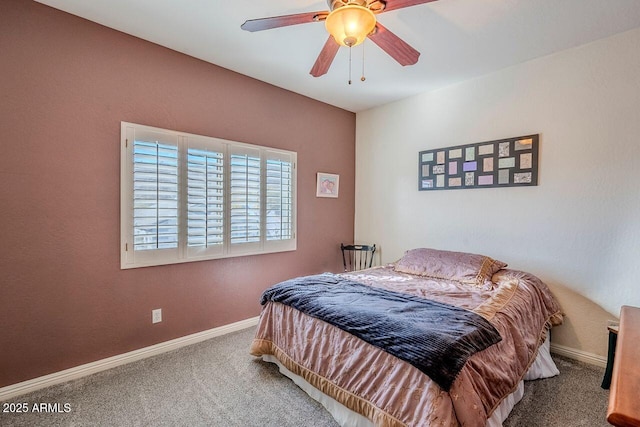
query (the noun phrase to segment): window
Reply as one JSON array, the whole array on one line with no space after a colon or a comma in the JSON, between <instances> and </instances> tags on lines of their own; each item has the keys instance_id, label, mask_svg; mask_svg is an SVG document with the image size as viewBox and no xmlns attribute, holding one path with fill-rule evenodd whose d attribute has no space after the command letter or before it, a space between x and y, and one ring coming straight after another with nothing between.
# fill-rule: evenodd
<instances>
[{"instance_id":1,"label":"window","mask_svg":"<svg viewBox=\"0 0 640 427\"><path fill-rule=\"evenodd\" d=\"M295 218L296 153L287 151L122 122L121 183L121 268L131 268L255 254L296 250Z\"/></svg>"}]
</instances>

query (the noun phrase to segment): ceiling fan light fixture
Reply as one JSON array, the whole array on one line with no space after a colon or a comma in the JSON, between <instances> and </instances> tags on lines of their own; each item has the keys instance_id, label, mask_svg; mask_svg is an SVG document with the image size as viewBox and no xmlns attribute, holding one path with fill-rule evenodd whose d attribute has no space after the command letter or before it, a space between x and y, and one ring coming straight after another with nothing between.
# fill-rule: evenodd
<instances>
[{"instance_id":1,"label":"ceiling fan light fixture","mask_svg":"<svg viewBox=\"0 0 640 427\"><path fill-rule=\"evenodd\" d=\"M327 30L340 45L351 47L362 43L375 27L376 23L376 18L372 11L365 7L357 5L350 4L335 9L328 15L325 21L325 26Z\"/></svg>"}]
</instances>

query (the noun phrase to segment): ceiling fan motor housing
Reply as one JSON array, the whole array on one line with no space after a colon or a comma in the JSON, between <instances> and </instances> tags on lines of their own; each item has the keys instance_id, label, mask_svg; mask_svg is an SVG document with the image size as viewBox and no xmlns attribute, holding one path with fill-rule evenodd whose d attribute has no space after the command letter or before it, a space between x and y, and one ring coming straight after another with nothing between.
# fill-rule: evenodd
<instances>
[{"instance_id":1,"label":"ceiling fan motor housing","mask_svg":"<svg viewBox=\"0 0 640 427\"><path fill-rule=\"evenodd\" d=\"M349 5L355 5L365 7L369 9L374 13L379 13L383 11L387 3L383 0L327 0L330 12L338 8Z\"/></svg>"}]
</instances>

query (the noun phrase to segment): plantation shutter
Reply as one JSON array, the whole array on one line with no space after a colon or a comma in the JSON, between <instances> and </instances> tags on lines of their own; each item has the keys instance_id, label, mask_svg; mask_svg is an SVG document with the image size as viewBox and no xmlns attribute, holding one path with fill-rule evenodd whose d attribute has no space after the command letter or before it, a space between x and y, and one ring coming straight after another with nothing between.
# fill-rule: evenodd
<instances>
[{"instance_id":1,"label":"plantation shutter","mask_svg":"<svg viewBox=\"0 0 640 427\"><path fill-rule=\"evenodd\" d=\"M293 163L290 155L268 152L266 160L266 241L279 240L285 240L293 238Z\"/></svg>"},{"instance_id":2,"label":"plantation shutter","mask_svg":"<svg viewBox=\"0 0 640 427\"><path fill-rule=\"evenodd\" d=\"M133 149L133 231L134 237L133 250L138 251L178 248L178 145L135 139Z\"/></svg>"},{"instance_id":3,"label":"plantation shutter","mask_svg":"<svg viewBox=\"0 0 640 427\"><path fill-rule=\"evenodd\" d=\"M247 245L252 243L259 244L261 239L261 163L259 150L248 148L230 147L230 245L246 245L245 249L258 245Z\"/></svg>"},{"instance_id":4,"label":"plantation shutter","mask_svg":"<svg viewBox=\"0 0 640 427\"><path fill-rule=\"evenodd\" d=\"M224 160L223 148L221 144L198 144L194 138L189 138L189 147L187 151L187 248L188 256L198 256L204 253L223 252L224 238Z\"/></svg>"}]
</instances>

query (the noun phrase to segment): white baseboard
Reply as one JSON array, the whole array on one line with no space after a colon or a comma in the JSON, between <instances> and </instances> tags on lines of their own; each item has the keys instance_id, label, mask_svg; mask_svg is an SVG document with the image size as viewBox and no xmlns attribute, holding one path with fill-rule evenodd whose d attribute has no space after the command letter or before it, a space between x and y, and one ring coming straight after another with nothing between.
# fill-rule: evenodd
<instances>
[{"instance_id":1,"label":"white baseboard","mask_svg":"<svg viewBox=\"0 0 640 427\"><path fill-rule=\"evenodd\" d=\"M0 388L0 402L14 397L54 385L76 379L112 368L193 344L212 338L248 328L257 325L259 317L255 317L230 324L164 342L147 347L75 367L19 383Z\"/></svg>"},{"instance_id":2,"label":"white baseboard","mask_svg":"<svg viewBox=\"0 0 640 427\"><path fill-rule=\"evenodd\" d=\"M569 347L564 346L557 344L551 343L550 350L553 353L572 359L586 363L602 367L606 367L607 358L593 353L586 352Z\"/></svg>"}]
</instances>

